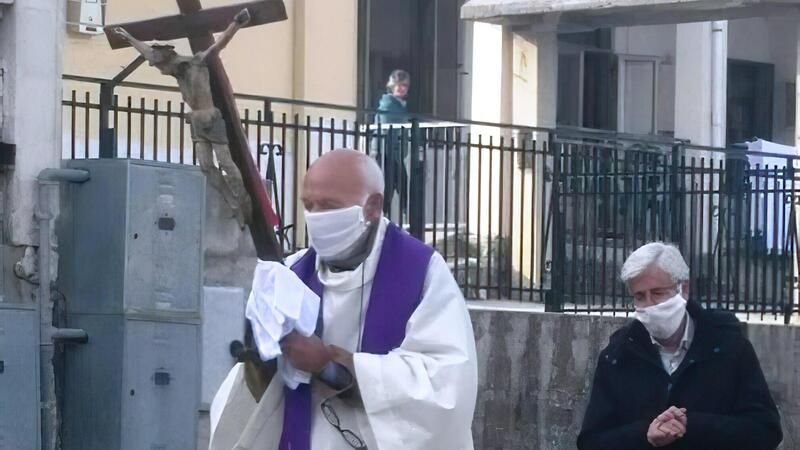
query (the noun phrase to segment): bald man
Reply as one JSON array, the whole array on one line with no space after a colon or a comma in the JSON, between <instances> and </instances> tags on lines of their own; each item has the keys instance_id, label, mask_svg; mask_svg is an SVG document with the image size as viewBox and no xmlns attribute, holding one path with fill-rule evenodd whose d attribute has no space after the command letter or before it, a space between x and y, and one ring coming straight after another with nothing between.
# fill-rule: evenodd
<instances>
[{"instance_id":1,"label":"bald man","mask_svg":"<svg viewBox=\"0 0 800 450\"><path fill-rule=\"evenodd\" d=\"M384 178L375 161L363 154L352 150L335 150L317 159L304 178L302 197L311 248L290 257L286 262L300 279L323 299L316 335L289 334L281 343L283 355L295 368L317 375L294 390L285 386L282 377L274 377L259 402L246 386L242 364L233 368L215 398L211 410L211 449L285 450L384 449L423 450L472 449L471 424L478 387L474 337L464 298L442 256L382 217ZM351 378L347 386L336 390L319 373L334 363Z\"/></svg>"}]
</instances>

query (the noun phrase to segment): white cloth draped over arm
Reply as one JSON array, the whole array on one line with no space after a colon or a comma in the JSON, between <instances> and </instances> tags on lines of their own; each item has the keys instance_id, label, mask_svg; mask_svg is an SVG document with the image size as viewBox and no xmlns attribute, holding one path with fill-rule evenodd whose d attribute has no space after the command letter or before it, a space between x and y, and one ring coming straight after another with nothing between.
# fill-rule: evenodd
<instances>
[{"instance_id":1,"label":"white cloth draped over arm","mask_svg":"<svg viewBox=\"0 0 800 450\"><path fill-rule=\"evenodd\" d=\"M290 268L279 263L259 260L255 269L251 292L246 307L246 318L250 321L256 346L263 361L268 361L277 357L279 372L290 389L296 389L300 383L310 383L311 374L296 369L281 356L280 340L294 330L305 336L310 336L316 329L320 303L320 298L304 284Z\"/></svg>"},{"instance_id":2,"label":"white cloth draped over arm","mask_svg":"<svg viewBox=\"0 0 800 450\"><path fill-rule=\"evenodd\" d=\"M356 378L370 426L381 450L398 449L451 449L456 450L473 449L471 427L477 392L477 371L474 336L465 301L447 265L439 254L435 253L430 261L421 302L407 324L405 339L400 347L385 355L358 353L354 355Z\"/></svg>"}]
</instances>

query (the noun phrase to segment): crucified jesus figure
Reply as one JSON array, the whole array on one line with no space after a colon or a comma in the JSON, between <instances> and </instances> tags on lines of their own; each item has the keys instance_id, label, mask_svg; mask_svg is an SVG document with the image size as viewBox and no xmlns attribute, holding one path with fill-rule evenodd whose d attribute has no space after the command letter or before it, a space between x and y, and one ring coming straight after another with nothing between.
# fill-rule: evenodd
<instances>
[{"instance_id":1,"label":"crucified jesus figure","mask_svg":"<svg viewBox=\"0 0 800 450\"><path fill-rule=\"evenodd\" d=\"M117 27L114 31L129 42L151 65L156 67L163 74L172 76L177 80L183 99L192 110L188 114L187 122L191 125L192 138L199 163L202 170L207 176L211 184L221 192L226 202L231 208L240 226L251 222L252 214L252 205L238 168L232 160L226 132L225 122L220 111L213 103L207 60L209 56L219 52L230 42L236 32L250 21L250 14L246 8L236 15L228 27L211 47L192 56L177 55L172 45L158 44L148 45L138 40L122 28ZM215 155L219 166L214 164Z\"/></svg>"}]
</instances>

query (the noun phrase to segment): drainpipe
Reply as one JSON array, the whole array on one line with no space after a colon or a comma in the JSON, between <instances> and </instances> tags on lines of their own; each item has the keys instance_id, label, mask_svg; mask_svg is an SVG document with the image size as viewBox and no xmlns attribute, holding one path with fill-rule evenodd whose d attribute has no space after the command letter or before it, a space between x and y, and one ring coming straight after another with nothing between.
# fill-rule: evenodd
<instances>
[{"instance_id":1,"label":"drainpipe","mask_svg":"<svg viewBox=\"0 0 800 450\"><path fill-rule=\"evenodd\" d=\"M84 330L54 329L50 326L52 319L48 309L51 297L51 223L54 216L52 209L51 200L60 182L83 183L89 179L89 172L84 170L66 169L44 169L38 175L38 207L35 215L39 226L39 283L37 307L39 319L40 352L42 377L41 394L42 432L42 448L47 449L55 448L58 425L58 416L56 407L55 380L51 362L54 354L53 342L72 343L85 343L89 338Z\"/></svg>"},{"instance_id":2,"label":"drainpipe","mask_svg":"<svg viewBox=\"0 0 800 450\"><path fill-rule=\"evenodd\" d=\"M727 21L713 21L711 24L711 47L711 103L712 121L711 144L714 147L726 147L726 141L727 73L727 29L728 25Z\"/></svg>"}]
</instances>

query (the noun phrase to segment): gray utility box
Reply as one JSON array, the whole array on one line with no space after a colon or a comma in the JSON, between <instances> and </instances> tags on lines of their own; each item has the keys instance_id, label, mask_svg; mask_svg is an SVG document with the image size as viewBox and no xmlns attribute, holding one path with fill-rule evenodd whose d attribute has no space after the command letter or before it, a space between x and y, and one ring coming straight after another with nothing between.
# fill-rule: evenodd
<instances>
[{"instance_id":1,"label":"gray utility box","mask_svg":"<svg viewBox=\"0 0 800 450\"><path fill-rule=\"evenodd\" d=\"M39 327L38 313L34 308L23 309L23 305L6 304L0 303L0 450L38 450L40 433L39 428L40 419L39 400Z\"/></svg>"},{"instance_id":2,"label":"gray utility box","mask_svg":"<svg viewBox=\"0 0 800 450\"><path fill-rule=\"evenodd\" d=\"M90 180L81 185L64 186L58 232L60 247L60 271L59 286L66 296L68 327L85 329L89 336L88 344L68 347L66 352L63 430L65 450L184 450L195 449L197 416L200 404L201 360L202 237L205 201L205 177L197 167L128 160L101 159L68 161L68 168L89 170Z\"/></svg>"}]
</instances>

